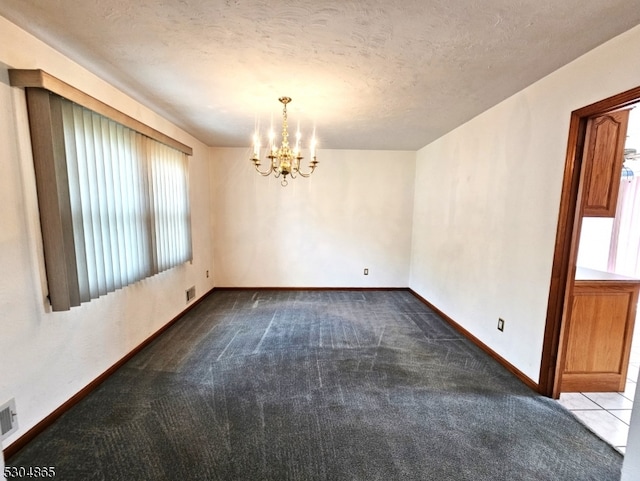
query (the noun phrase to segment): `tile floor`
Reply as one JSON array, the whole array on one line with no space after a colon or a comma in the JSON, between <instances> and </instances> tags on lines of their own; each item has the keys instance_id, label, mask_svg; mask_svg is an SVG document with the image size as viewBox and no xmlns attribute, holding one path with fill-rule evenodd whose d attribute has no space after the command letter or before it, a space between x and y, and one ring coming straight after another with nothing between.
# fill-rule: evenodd
<instances>
[{"instance_id":1,"label":"tile floor","mask_svg":"<svg viewBox=\"0 0 640 481\"><path fill-rule=\"evenodd\" d=\"M562 393L560 397L559 402L602 438L621 452L625 452L632 407L638 379L640 364L640 326L636 325L632 347L625 391L620 393Z\"/></svg>"}]
</instances>

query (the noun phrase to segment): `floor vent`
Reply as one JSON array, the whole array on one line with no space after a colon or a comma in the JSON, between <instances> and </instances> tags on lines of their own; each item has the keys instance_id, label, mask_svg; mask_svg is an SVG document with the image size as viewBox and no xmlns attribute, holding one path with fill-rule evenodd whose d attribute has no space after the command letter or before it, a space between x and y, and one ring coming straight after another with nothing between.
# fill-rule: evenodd
<instances>
[{"instance_id":1,"label":"floor vent","mask_svg":"<svg viewBox=\"0 0 640 481\"><path fill-rule=\"evenodd\" d=\"M188 303L195 298L196 295L195 286L193 286L187 290L186 291L186 299L187 303Z\"/></svg>"},{"instance_id":2,"label":"floor vent","mask_svg":"<svg viewBox=\"0 0 640 481\"><path fill-rule=\"evenodd\" d=\"M3 440L8 437L12 434L18 429L17 416L16 408L14 399L5 404L0 407L0 440Z\"/></svg>"}]
</instances>

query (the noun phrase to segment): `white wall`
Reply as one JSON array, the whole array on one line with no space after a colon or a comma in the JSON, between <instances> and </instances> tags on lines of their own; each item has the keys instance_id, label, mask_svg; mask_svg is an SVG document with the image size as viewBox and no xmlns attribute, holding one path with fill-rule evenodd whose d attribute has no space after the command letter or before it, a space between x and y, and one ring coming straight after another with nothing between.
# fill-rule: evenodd
<instances>
[{"instance_id":1,"label":"white wall","mask_svg":"<svg viewBox=\"0 0 640 481\"><path fill-rule=\"evenodd\" d=\"M5 448L174 317L186 307L185 290L194 284L199 296L213 287L213 277L205 278L205 270L213 270L210 229L208 148L188 135L7 21L0 17L0 147L0 290L0 367L0 404L15 397L20 430L2 443ZM9 86L7 68L40 68L159 130L193 147L190 167L194 262L180 266L66 312L51 313L46 301L46 287L34 176L30 147L24 90Z\"/></svg>"},{"instance_id":2,"label":"white wall","mask_svg":"<svg viewBox=\"0 0 640 481\"><path fill-rule=\"evenodd\" d=\"M259 176L249 159L252 152L248 149L213 149L212 194L215 245L214 250L216 286L317 287L406 287L409 273L415 163L415 152L381 151L323 150L318 151L319 165L311 178L290 180L288 186L282 187L278 178ZM363 276L364 267L369 269L369 276Z\"/></svg>"},{"instance_id":3,"label":"white wall","mask_svg":"<svg viewBox=\"0 0 640 481\"><path fill-rule=\"evenodd\" d=\"M416 191L410 287L427 299L534 380L538 378L559 198L570 109L556 113L556 124L552 127L547 118L555 91L542 95L525 91L417 152ZM505 319L505 330L501 334L497 329L498 317Z\"/></svg>"}]
</instances>

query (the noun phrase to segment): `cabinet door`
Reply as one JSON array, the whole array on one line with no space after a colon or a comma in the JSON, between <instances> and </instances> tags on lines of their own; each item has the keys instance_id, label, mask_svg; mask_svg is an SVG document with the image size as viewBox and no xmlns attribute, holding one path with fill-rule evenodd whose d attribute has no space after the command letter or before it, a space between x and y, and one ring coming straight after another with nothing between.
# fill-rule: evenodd
<instances>
[{"instance_id":1,"label":"cabinet door","mask_svg":"<svg viewBox=\"0 0 640 481\"><path fill-rule=\"evenodd\" d=\"M604 282L599 284L575 285L571 312L568 325L568 338L564 368L561 383L561 391L566 392L592 392L601 391L608 392L623 391L625 386L638 297L638 286L610 285Z\"/></svg>"},{"instance_id":2,"label":"cabinet door","mask_svg":"<svg viewBox=\"0 0 640 481\"><path fill-rule=\"evenodd\" d=\"M583 215L591 217L615 217L617 199L619 190L629 114L629 110L622 110L591 118L588 122L583 165L585 169Z\"/></svg>"}]
</instances>

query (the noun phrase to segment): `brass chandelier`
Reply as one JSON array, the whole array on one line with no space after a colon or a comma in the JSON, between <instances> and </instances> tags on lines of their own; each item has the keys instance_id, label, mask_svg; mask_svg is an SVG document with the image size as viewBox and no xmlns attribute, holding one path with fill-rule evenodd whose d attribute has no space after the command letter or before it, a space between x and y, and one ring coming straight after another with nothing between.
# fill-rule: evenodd
<instances>
[{"instance_id":1,"label":"brass chandelier","mask_svg":"<svg viewBox=\"0 0 640 481\"><path fill-rule=\"evenodd\" d=\"M261 163L259 158L261 146L259 134L255 132L253 140L253 157L250 159L254 164L256 171L263 176L267 176L273 173L276 178L282 177L281 183L282 187L288 185L287 175L294 179L299 175L305 178L309 177L314 171L318 163L316 159L316 141L315 136L311 139L310 146L310 158L312 159L309 165L310 171L305 173L300 170L300 162L303 158L300 148L300 130L297 131L295 146L291 149L288 139L287 105L292 99L288 97L280 97L278 100L284 105L283 112L282 135L282 141L280 147L277 147L275 143L275 136L272 130L269 134L269 143L266 157L269 164L268 169L264 171L260 170Z\"/></svg>"}]
</instances>

